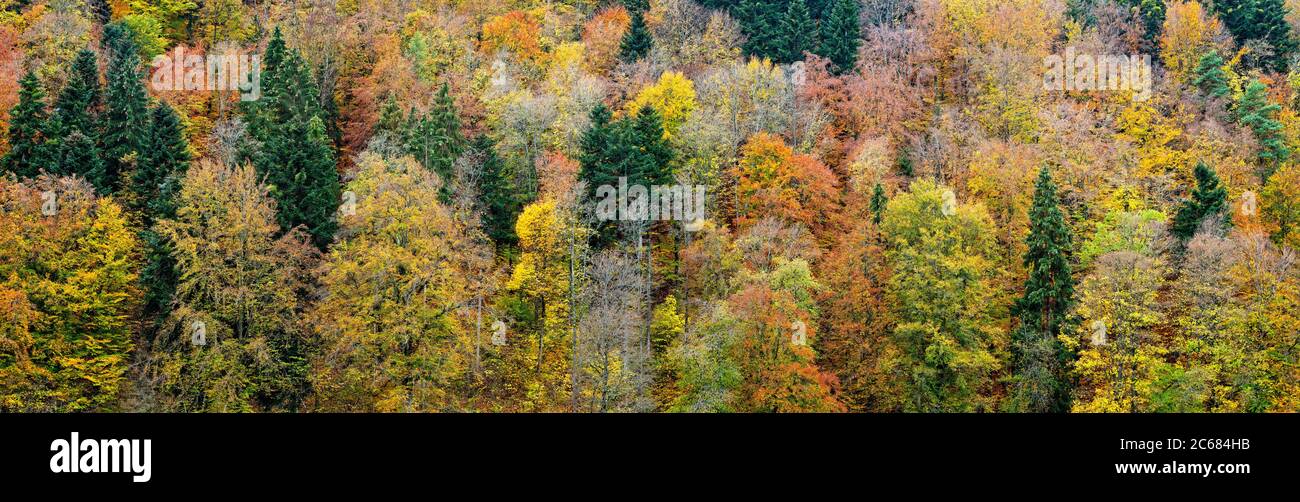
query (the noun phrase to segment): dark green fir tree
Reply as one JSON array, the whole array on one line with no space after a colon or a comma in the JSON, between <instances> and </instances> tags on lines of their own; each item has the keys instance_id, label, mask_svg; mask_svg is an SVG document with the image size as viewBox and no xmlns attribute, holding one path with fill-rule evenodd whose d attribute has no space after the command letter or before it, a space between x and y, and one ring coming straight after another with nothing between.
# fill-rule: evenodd
<instances>
[{"instance_id":1,"label":"dark green fir tree","mask_svg":"<svg viewBox=\"0 0 1300 502\"><path fill-rule=\"evenodd\" d=\"M485 233L499 246L514 246L518 239L514 228L518 216L521 211L521 205L515 192L510 174L506 171L505 164L497 154L493 140L486 135L479 135L471 144L470 149L478 154L480 161L478 184L479 205L483 213L483 225Z\"/></svg>"},{"instance_id":2,"label":"dark green fir tree","mask_svg":"<svg viewBox=\"0 0 1300 502\"><path fill-rule=\"evenodd\" d=\"M1280 109L1280 105L1269 102L1267 94L1267 90L1264 84L1258 80L1252 80L1247 86L1235 107L1238 123L1251 130L1259 145L1258 160L1261 183L1266 182L1275 170L1290 157L1290 149L1286 146L1282 133L1283 125L1275 118Z\"/></svg>"},{"instance_id":3,"label":"dark green fir tree","mask_svg":"<svg viewBox=\"0 0 1300 502\"><path fill-rule=\"evenodd\" d=\"M149 121L148 98L144 85L141 63L136 46L129 35L104 36L112 45L108 47L110 56L107 74L108 83L105 95L105 109L102 116L99 138L105 162L104 176L99 180L92 180L95 184L111 192L117 192L126 182L125 176L129 176L146 144L146 136ZM118 26L116 23L106 28L106 33Z\"/></svg>"},{"instance_id":4,"label":"dark green fir tree","mask_svg":"<svg viewBox=\"0 0 1300 502\"><path fill-rule=\"evenodd\" d=\"M1194 73L1196 77L1193 84L1208 98L1223 98L1228 96L1229 92L1226 75L1223 69L1224 61L1217 51L1211 50L1200 57Z\"/></svg>"},{"instance_id":5,"label":"dark green fir tree","mask_svg":"<svg viewBox=\"0 0 1300 502\"><path fill-rule=\"evenodd\" d=\"M643 13L638 11L633 13L630 25L621 41L620 48L620 60L631 63L643 58L649 53L652 43L651 35L645 23Z\"/></svg>"},{"instance_id":6,"label":"dark green fir tree","mask_svg":"<svg viewBox=\"0 0 1300 502\"><path fill-rule=\"evenodd\" d=\"M817 30L807 5L804 0L790 0L779 33L777 61L781 63L789 63L803 60L805 51L811 52L817 50L816 43L816 36Z\"/></svg>"}]
</instances>

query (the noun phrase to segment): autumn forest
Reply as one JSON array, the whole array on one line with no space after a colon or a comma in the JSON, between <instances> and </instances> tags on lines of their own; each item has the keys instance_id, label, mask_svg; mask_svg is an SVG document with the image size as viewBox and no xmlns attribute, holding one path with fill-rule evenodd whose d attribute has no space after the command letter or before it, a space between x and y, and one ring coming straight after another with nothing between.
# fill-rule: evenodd
<instances>
[{"instance_id":1,"label":"autumn forest","mask_svg":"<svg viewBox=\"0 0 1300 502\"><path fill-rule=\"evenodd\" d=\"M1300 402L1300 0L0 0L0 412L1296 412Z\"/></svg>"}]
</instances>

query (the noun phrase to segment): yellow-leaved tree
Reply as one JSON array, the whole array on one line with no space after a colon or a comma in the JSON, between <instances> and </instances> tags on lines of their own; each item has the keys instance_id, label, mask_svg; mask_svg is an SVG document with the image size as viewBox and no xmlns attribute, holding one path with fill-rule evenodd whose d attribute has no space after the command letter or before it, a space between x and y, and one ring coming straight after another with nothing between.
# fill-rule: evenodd
<instances>
[{"instance_id":1,"label":"yellow-leaved tree","mask_svg":"<svg viewBox=\"0 0 1300 502\"><path fill-rule=\"evenodd\" d=\"M108 198L96 198L92 187L81 178L57 178L44 175L20 184L0 177L0 411L62 412L115 410L123 390L132 344L128 315L138 294L134 264L137 243L120 206Z\"/></svg>"},{"instance_id":2,"label":"yellow-leaved tree","mask_svg":"<svg viewBox=\"0 0 1300 502\"><path fill-rule=\"evenodd\" d=\"M324 259L320 271L325 297L314 307L311 319L321 349L312 362L311 380L317 409L328 411L434 411L458 408L456 387L463 382L473 350L470 288L467 275L457 262L464 251L450 210L438 202L439 180L408 157L388 159L370 153L361 156L356 177L346 188L355 196L355 206L344 204L341 215L340 240Z\"/></svg>"}]
</instances>

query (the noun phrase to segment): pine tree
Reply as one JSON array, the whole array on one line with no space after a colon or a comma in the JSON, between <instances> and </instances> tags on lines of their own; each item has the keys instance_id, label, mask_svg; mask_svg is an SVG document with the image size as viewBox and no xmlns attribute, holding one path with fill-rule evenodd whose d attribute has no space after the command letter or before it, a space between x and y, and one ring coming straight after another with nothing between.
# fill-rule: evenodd
<instances>
[{"instance_id":1,"label":"pine tree","mask_svg":"<svg viewBox=\"0 0 1300 502\"><path fill-rule=\"evenodd\" d=\"M1226 75L1223 69L1224 61L1215 49L1200 56L1195 72L1196 78L1193 84L1209 98L1222 98L1228 96L1229 92Z\"/></svg>"},{"instance_id":2,"label":"pine tree","mask_svg":"<svg viewBox=\"0 0 1300 502\"><path fill-rule=\"evenodd\" d=\"M395 97L390 94L382 106L380 112L380 116L376 124L372 136L385 135L390 138L399 138L404 124L404 120L399 106Z\"/></svg>"},{"instance_id":3,"label":"pine tree","mask_svg":"<svg viewBox=\"0 0 1300 502\"><path fill-rule=\"evenodd\" d=\"M634 62L644 57L648 54L652 44L651 35L645 23L643 13L638 11L633 13L630 25L621 42L620 49L620 60L627 62Z\"/></svg>"},{"instance_id":4,"label":"pine tree","mask_svg":"<svg viewBox=\"0 0 1300 502\"><path fill-rule=\"evenodd\" d=\"M821 31L821 44L817 52L821 56L828 58L837 72L847 72L852 70L856 62L857 52L861 42L861 36L859 20L859 5L857 0L837 0L826 17L822 22Z\"/></svg>"},{"instance_id":5,"label":"pine tree","mask_svg":"<svg viewBox=\"0 0 1300 502\"><path fill-rule=\"evenodd\" d=\"M479 201L483 212L483 225L485 233L499 246L512 246L517 244L518 237L515 233L515 223L522 208L515 194L511 178L505 170L505 165L496 153L494 141L488 135L479 135L473 142L470 148L481 156L480 173L478 180Z\"/></svg>"},{"instance_id":6,"label":"pine tree","mask_svg":"<svg viewBox=\"0 0 1300 502\"><path fill-rule=\"evenodd\" d=\"M146 225L151 225L155 218L168 218L175 212L173 197L178 188L179 180L183 179L191 158L179 117L169 105L162 103L153 108L146 148L141 155L132 179L135 209L141 212Z\"/></svg>"},{"instance_id":7,"label":"pine tree","mask_svg":"<svg viewBox=\"0 0 1300 502\"><path fill-rule=\"evenodd\" d=\"M105 39L112 43L109 47L108 83L105 100L105 109L99 133L102 152L105 158L105 175L97 185L111 192L117 190L123 181L122 177L128 173L146 144L145 132L148 126L148 98L144 86L140 60L136 46L129 35L121 34L110 37L106 34Z\"/></svg>"},{"instance_id":8,"label":"pine tree","mask_svg":"<svg viewBox=\"0 0 1300 502\"><path fill-rule=\"evenodd\" d=\"M578 178L585 183L588 198L596 202L598 190L601 186L617 186L618 174L614 167L617 161L614 148L618 141L618 129L612 119L610 111L602 104L597 104L589 114L589 126L580 139L579 168ZM598 246L614 241L615 236L613 225L609 222L597 222L594 228L593 242Z\"/></svg>"},{"instance_id":9,"label":"pine tree","mask_svg":"<svg viewBox=\"0 0 1300 502\"><path fill-rule=\"evenodd\" d=\"M273 30L271 39L268 41L264 63L266 71L278 71L280 64L284 61L288 51L287 46L283 38L280 28L277 25Z\"/></svg>"},{"instance_id":10,"label":"pine tree","mask_svg":"<svg viewBox=\"0 0 1300 502\"><path fill-rule=\"evenodd\" d=\"M140 283L143 288L143 310L145 319L152 321L151 331L156 330L166 317L175 296L176 286L180 278L174 256L174 245L164 237L160 235L156 229L152 228L140 233L140 242L144 247L145 262L140 272Z\"/></svg>"},{"instance_id":11,"label":"pine tree","mask_svg":"<svg viewBox=\"0 0 1300 502\"><path fill-rule=\"evenodd\" d=\"M631 125L635 135L635 141L642 158L641 164L632 172L639 181L648 187L652 185L663 185L672 183L672 175L670 167L673 157L673 150L665 138L662 117L655 108L647 105L639 109Z\"/></svg>"},{"instance_id":12,"label":"pine tree","mask_svg":"<svg viewBox=\"0 0 1300 502\"><path fill-rule=\"evenodd\" d=\"M1224 225L1231 224L1227 214L1227 189L1221 185L1220 181L1215 171L1202 162L1198 162L1194 170L1197 186L1190 194L1190 198L1183 201L1179 206L1171 226L1171 232L1178 237L1185 241L1193 237L1204 219L1218 215Z\"/></svg>"},{"instance_id":13,"label":"pine tree","mask_svg":"<svg viewBox=\"0 0 1300 502\"><path fill-rule=\"evenodd\" d=\"M53 115L59 126L59 136L62 137L74 130L78 130L87 135L93 135L95 127L95 116L102 100L102 94L96 57L92 51L84 49L79 52L70 69L68 81L55 102Z\"/></svg>"},{"instance_id":14,"label":"pine tree","mask_svg":"<svg viewBox=\"0 0 1300 502\"><path fill-rule=\"evenodd\" d=\"M1040 171L1030 212L1030 233L1026 241L1027 249L1023 259L1029 274L1025 284L1025 293L1014 306L1021 326L1014 332L1012 342L1014 378L1012 405L1018 411L1048 412L1068 410L1068 394L1063 373L1064 350L1056 338L1074 301L1074 286L1069 255L1072 245L1071 233L1059 205L1056 186L1052 180L1048 169L1044 167Z\"/></svg>"},{"instance_id":15,"label":"pine tree","mask_svg":"<svg viewBox=\"0 0 1300 502\"><path fill-rule=\"evenodd\" d=\"M47 139L48 115L45 108L45 93L34 73L29 70L20 81L19 98L18 104L11 110L8 132L8 142L10 149L3 159L3 166L6 171L11 172L22 178L31 178L37 176L42 168L48 168L50 157L46 143Z\"/></svg>"},{"instance_id":16,"label":"pine tree","mask_svg":"<svg viewBox=\"0 0 1300 502\"><path fill-rule=\"evenodd\" d=\"M313 117L305 123L295 122L278 125L266 146L262 164L266 170L266 178L277 201L277 216L283 232L302 225L318 249L325 249L332 240L337 226L335 215L340 199L339 179L332 150L322 122L319 117Z\"/></svg>"},{"instance_id":17,"label":"pine tree","mask_svg":"<svg viewBox=\"0 0 1300 502\"><path fill-rule=\"evenodd\" d=\"M789 4L781 24L778 43L779 51L777 59L779 63L789 63L802 60L804 51L814 51L816 47L816 27L804 0L792 0Z\"/></svg>"},{"instance_id":18,"label":"pine tree","mask_svg":"<svg viewBox=\"0 0 1300 502\"><path fill-rule=\"evenodd\" d=\"M270 184L271 192L277 202L277 217L283 233L302 225L315 245L322 250L332 241L337 224L335 215L340 199L339 180L333 150L321 117L319 95L309 70L298 51L283 49L283 43L277 35L271 40L279 54L272 58L268 47L268 60L275 59L275 64L264 73L264 102L247 110L259 124L262 149L255 163L259 174ZM266 80L273 82L267 90Z\"/></svg>"},{"instance_id":19,"label":"pine tree","mask_svg":"<svg viewBox=\"0 0 1300 502\"><path fill-rule=\"evenodd\" d=\"M74 129L58 142L58 159L53 164L58 166L53 173L62 176L77 175L87 179L99 193L107 193L109 188L104 182L105 176L105 165L100 151L94 139L78 129Z\"/></svg>"},{"instance_id":20,"label":"pine tree","mask_svg":"<svg viewBox=\"0 0 1300 502\"><path fill-rule=\"evenodd\" d=\"M1244 127L1251 129L1261 148L1258 154L1261 182L1265 182L1281 163L1285 162L1290 157L1290 150L1286 145L1281 133L1283 126L1274 118L1282 107L1268 101L1266 86L1258 80L1252 80L1238 100L1236 107L1238 123Z\"/></svg>"},{"instance_id":21,"label":"pine tree","mask_svg":"<svg viewBox=\"0 0 1300 502\"><path fill-rule=\"evenodd\" d=\"M746 55L757 57L772 57L779 53L777 38L786 9L783 8L782 0L738 0L731 9L731 13L740 25L742 32L746 37L743 48Z\"/></svg>"},{"instance_id":22,"label":"pine tree","mask_svg":"<svg viewBox=\"0 0 1300 502\"><path fill-rule=\"evenodd\" d=\"M465 141L460 131L460 123L448 85L444 83L437 96L433 108L425 116L416 116L413 109L407 125L406 143L409 153L426 168L436 173L443 182L442 195L441 199L444 203L450 200L450 188L454 163L464 149Z\"/></svg>"},{"instance_id":23,"label":"pine tree","mask_svg":"<svg viewBox=\"0 0 1300 502\"><path fill-rule=\"evenodd\" d=\"M1166 11L1165 0L1123 0L1123 2L1132 8L1143 18L1144 38L1148 43L1155 44L1158 40L1162 31L1166 15Z\"/></svg>"},{"instance_id":24,"label":"pine tree","mask_svg":"<svg viewBox=\"0 0 1300 502\"><path fill-rule=\"evenodd\" d=\"M611 113L605 105L597 104L589 114L589 126L580 139L580 148L579 161L580 167L579 178L587 183L588 194L594 197L597 187L611 183L610 179L605 176L604 167L613 161L609 154L614 135ZM617 182L616 177L613 182Z\"/></svg>"},{"instance_id":25,"label":"pine tree","mask_svg":"<svg viewBox=\"0 0 1300 502\"><path fill-rule=\"evenodd\" d=\"M903 175L909 177L914 176L914 167L911 153L906 147L900 151L897 161L898 172Z\"/></svg>"},{"instance_id":26,"label":"pine tree","mask_svg":"<svg viewBox=\"0 0 1300 502\"><path fill-rule=\"evenodd\" d=\"M101 40L101 47L111 60L114 57L113 53L120 47L123 41L131 38L131 33L130 29L126 27L124 23L118 22L105 24Z\"/></svg>"},{"instance_id":27,"label":"pine tree","mask_svg":"<svg viewBox=\"0 0 1300 502\"><path fill-rule=\"evenodd\" d=\"M262 100L241 101L240 106L251 137L260 142L266 142L270 133L271 125L276 121L270 104L273 96L279 96L284 94L281 73L288 51L280 30L278 26L273 30L272 36L267 45L262 62L261 85Z\"/></svg>"},{"instance_id":28,"label":"pine tree","mask_svg":"<svg viewBox=\"0 0 1300 502\"><path fill-rule=\"evenodd\" d=\"M590 113L591 125L581 140L579 179L585 182L590 196L595 201L598 188L605 185L618 187L620 178L625 178L628 185L643 185L648 190L651 186L672 183L670 165L673 153L663 134L662 122L658 113L651 106L642 107L635 117L627 117L611 122L609 111L600 104ZM615 226L610 221L598 226L595 241L598 246L609 244L615 240Z\"/></svg>"},{"instance_id":29,"label":"pine tree","mask_svg":"<svg viewBox=\"0 0 1300 502\"><path fill-rule=\"evenodd\" d=\"M145 312L151 318L161 320L170 306L179 277L172 253L172 243L160 236L153 225L156 221L174 218L176 213L176 195L192 160L179 117L169 105L161 103L152 109L147 146L132 177L133 201L146 228L139 236L144 245L146 262L140 276L144 294Z\"/></svg>"}]
</instances>

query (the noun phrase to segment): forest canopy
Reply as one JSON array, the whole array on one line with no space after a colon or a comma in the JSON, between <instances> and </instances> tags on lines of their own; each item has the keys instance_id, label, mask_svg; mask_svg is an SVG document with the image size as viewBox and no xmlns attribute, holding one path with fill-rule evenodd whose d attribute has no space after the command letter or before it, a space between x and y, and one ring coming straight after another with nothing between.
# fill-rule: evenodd
<instances>
[{"instance_id":1,"label":"forest canopy","mask_svg":"<svg viewBox=\"0 0 1300 502\"><path fill-rule=\"evenodd\" d=\"M0 412L1296 412L1300 405L1300 0L264 0L0 0Z\"/></svg>"}]
</instances>

